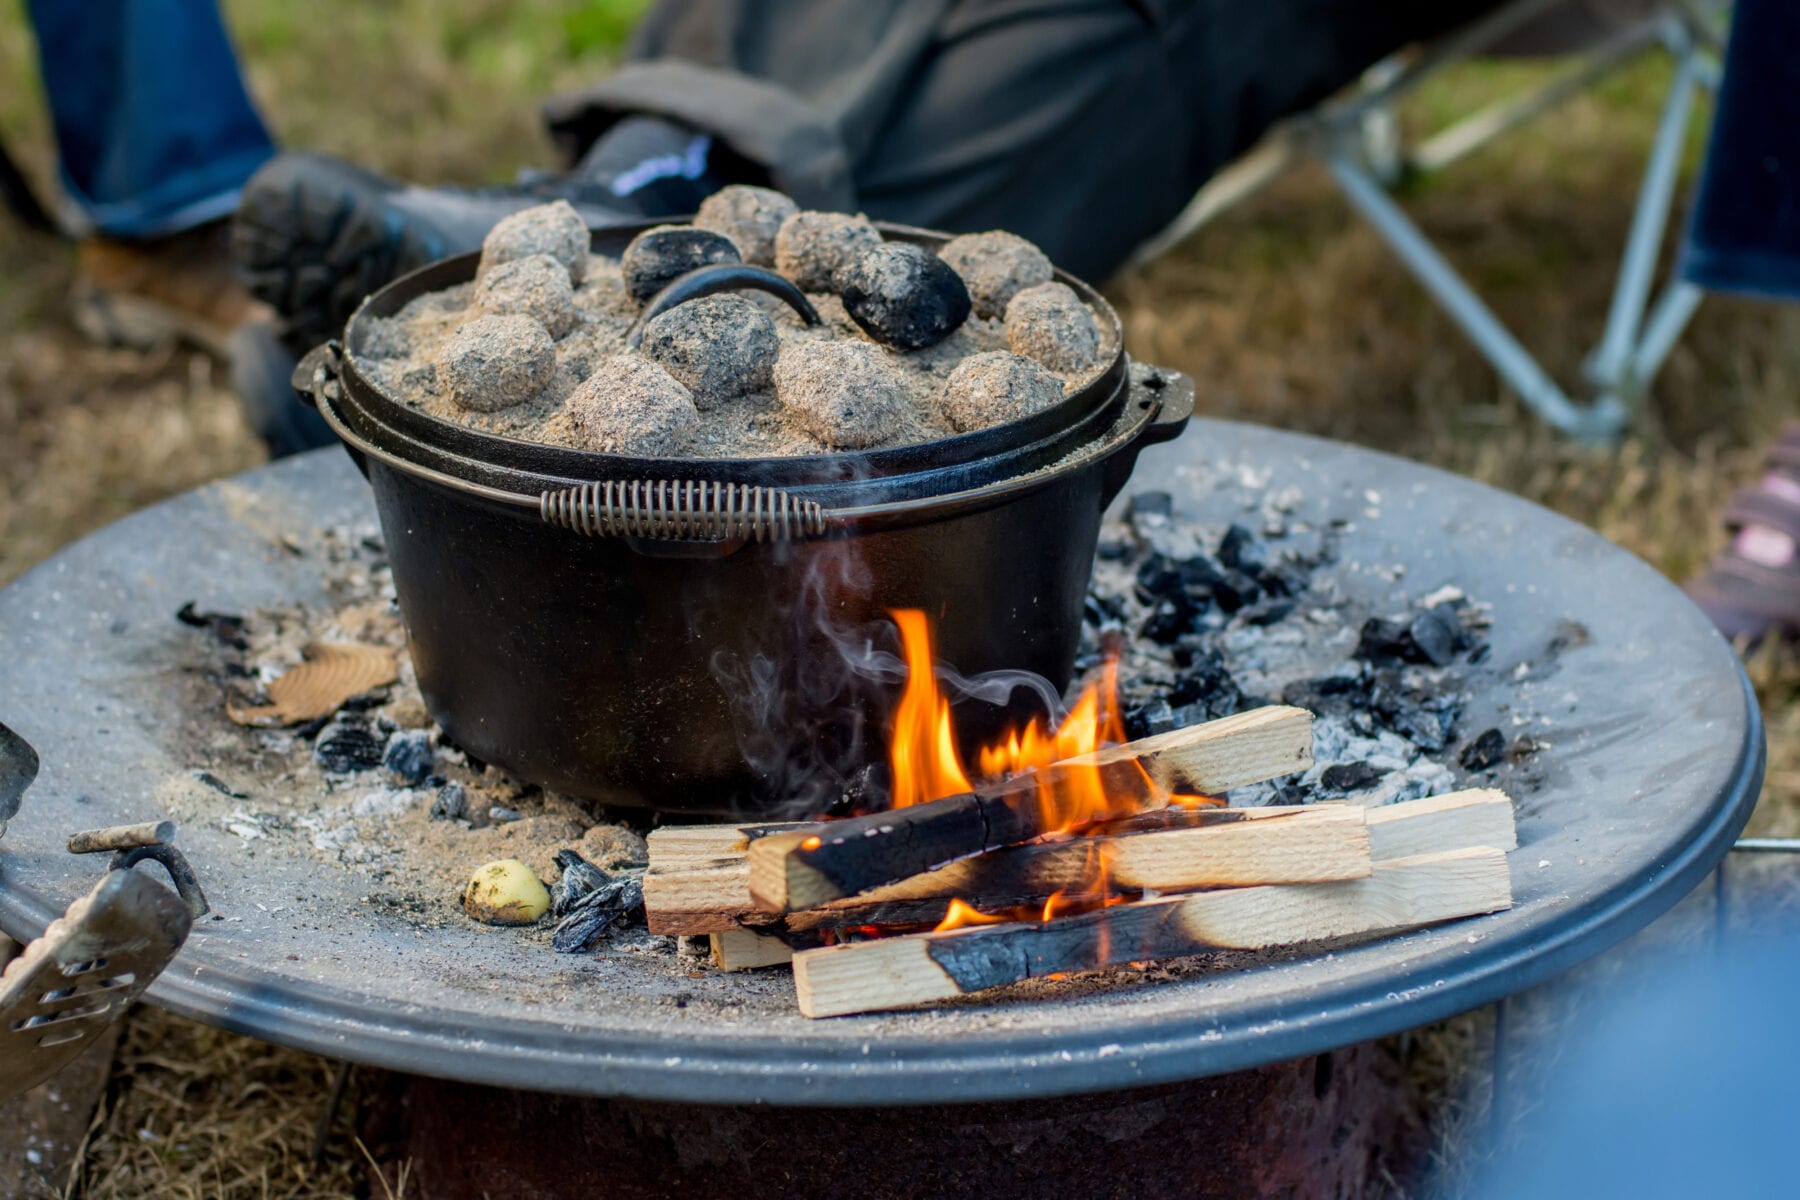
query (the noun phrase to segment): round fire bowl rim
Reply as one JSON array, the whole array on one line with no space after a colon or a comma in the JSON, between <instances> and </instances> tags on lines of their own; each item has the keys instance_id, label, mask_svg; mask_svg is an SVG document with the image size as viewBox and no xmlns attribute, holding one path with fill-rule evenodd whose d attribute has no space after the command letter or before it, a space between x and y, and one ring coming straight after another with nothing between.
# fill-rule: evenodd
<instances>
[{"instance_id":1,"label":"round fire bowl rim","mask_svg":"<svg viewBox=\"0 0 1800 1200\"><path fill-rule=\"evenodd\" d=\"M381 1067L534 1090L687 1102L830 1106L971 1102L1089 1092L1207 1076L1308 1055L1448 1017L1538 983L1622 940L1671 907L1722 859L1755 804L1765 755L1759 709L1733 650L1662 576L1590 531L1513 496L1385 454L1252 426L1198 418L1183 440L1146 452L1130 490L1170 490L1179 512L1218 526L1255 510L1256 499L1299 486L1305 519L1342 521L1348 591L1410 600L1451 582L1494 605L1494 676L1472 704L1467 733L1504 720L1488 703L1517 703L1523 684L1507 683L1515 656L1555 691L1581 692L1572 716L1546 728L1540 787L1519 797L1520 848L1510 856L1518 906L1511 912L1335 950L1167 982L1056 998L977 998L941 1008L808 1023L792 1012L791 984L780 974L707 978L691 989L737 988L742 1010L726 1019L702 1002L679 1012L604 964L555 962L543 947L476 932L486 970L531 972L542 994L508 1007L431 967L445 951L351 911L309 910L235 924L208 924L147 995L158 1006L253 1037ZM367 524L371 502L343 456L324 450L209 486L139 513L64 550L0 593L0 642L17 652L17 669L0 675L0 716L39 748L46 768L0 846L0 929L31 938L96 877L101 864L60 852L69 830L147 816L150 789L137 775L159 755L154 697L167 691L170 654L185 635L169 617L188 598L218 609L291 599L311 566L278 546L289 529ZM195 826L180 838L221 912L250 913L255 894L240 872L254 843ZM1553 662L1531 650L1572 620L1592 639ZM341 973L309 972L290 952L344 963ZM96 705L112 728L104 744L92 744ZM354 907L358 885L349 873L338 898Z\"/></svg>"}]
</instances>

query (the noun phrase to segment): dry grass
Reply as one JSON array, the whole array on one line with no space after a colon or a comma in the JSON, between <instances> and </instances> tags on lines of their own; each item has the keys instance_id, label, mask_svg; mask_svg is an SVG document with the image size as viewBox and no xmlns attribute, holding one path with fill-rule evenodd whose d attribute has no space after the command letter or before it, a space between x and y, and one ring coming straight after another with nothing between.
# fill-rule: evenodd
<instances>
[{"instance_id":1,"label":"dry grass","mask_svg":"<svg viewBox=\"0 0 1800 1200\"><path fill-rule=\"evenodd\" d=\"M358 1195L363 1165L346 1121L337 1121L318 1170L310 1162L316 1126L329 1090L331 1064L313 1056L274 1050L262 1044L146 1009L135 1014L116 1059L108 1096L98 1114L74 1194L96 1200L346 1200Z\"/></svg>"},{"instance_id":2,"label":"dry grass","mask_svg":"<svg viewBox=\"0 0 1800 1200\"><path fill-rule=\"evenodd\" d=\"M1148 269L1113 282L1135 355L1195 374L1207 412L1334 435L1447 467L1514 491L1589 524L1678 579L1699 567L1717 544L1716 515L1730 491L1756 474L1759 448L1794 411L1800 388L1800 311L1712 298L1674 355L1635 432L1616 450L1583 449L1548 433L1499 388L1491 372L1317 175L1296 175ZM422 180L504 178L519 165L551 163L530 102L547 89L576 83L600 71L639 0L609 5L563 0L518 7L499 0L410 0L374 7L338 0L298 8L265 0L226 0L256 91L285 142L337 152ZM0 226L0 583L69 540L139 505L259 460L216 369L197 356L100 353L81 347L59 316L71 269L68 249ZM1566 385L1598 333L1665 70L1652 64L1567 107L1552 121L1466 163L1408 199L1407 206ZM308 1178L303 1164L328 1077L321 1061L144 1013L135 1019L76 1194L100 1197L327 1197L374 1191L353 1145L334 1141L325 1174ZM1444 1179L1466 1179L1467 1145L1486 1125L1488 1018L1477 1014L1418 1032L1404 1047L1410 1072L1430 1100ZM1751 663L1770 729L1770 773L1755 829L1800 834L1800 665L1789 653L1767 653ZM1418 99L1413 116L1440 116L1531 76L1532 67L1466 69ZM0 92L0 131L39 168L49 159L34 96L16 87ZM29 44L16 7L0 7L0 78L31 78Z\"/></svg>"}]
</instances>

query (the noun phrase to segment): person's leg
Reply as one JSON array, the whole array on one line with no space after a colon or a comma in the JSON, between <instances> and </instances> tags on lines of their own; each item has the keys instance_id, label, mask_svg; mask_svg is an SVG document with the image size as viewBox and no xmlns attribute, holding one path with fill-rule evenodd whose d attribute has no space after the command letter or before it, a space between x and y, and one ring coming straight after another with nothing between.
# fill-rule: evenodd
<instances>
[{"instance_id":1,"label":"person's leg","mask_svg":"<svg viewBox=\"0 0 1800 1200\"><path fill-rule=\"evenodd\" d=\"M273 142L245 92L233 51L211 0L27 0L27 10L36 34L41 73L57 145L64 189L97 231L116 238L149 238L189 229L229 214L244 182L274 151Z\"/></svg>"},{"instance_id":2,"label":"person's leg","mask_svg":"<svg viewBox=\"0 0 1800 1200\"><path fill-rule=\"evenodd\" d=\"M1098 0L965 0L953 9L909 91L855 165L857 197L871 215L953 231L1006 228L1034 240L1060 265L1093 279L1103 278L1177 214L1210 175L1250 148L1275 121L1310 107L1351 83L1372 63L1407 44L1441 34L1496 6L1497 0L1231 0L1152 0L1135 6Z\"/></svg>"}]
</instances>

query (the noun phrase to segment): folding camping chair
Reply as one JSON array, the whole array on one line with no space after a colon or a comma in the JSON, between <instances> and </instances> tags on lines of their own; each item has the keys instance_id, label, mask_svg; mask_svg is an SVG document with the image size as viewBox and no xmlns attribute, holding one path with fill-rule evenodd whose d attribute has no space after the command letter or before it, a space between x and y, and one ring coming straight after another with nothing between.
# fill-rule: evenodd
<instances>
[{"instance_id":1,"label":"folding camping chair","mask_svg":"<svg viewBox=\"0 0 1800 1200\"><path fill-rule=\"evenodd\" d=\"M1345 197L1524 401L1555 428L1599 441L1619 434L1697 308L1702 294L1698 288L1674 278L1651 300L1657 261L1668 226L1680 159L1697 87L1716 88L1722 36L1697 0L1656 0L1636 19L1618 22L1580 59L1532 91L1498 102L1408 147L1401 141L1395 108L1404 96L1447 67L1495 50L1570 7L1572 0L1516 0L1411 56L1395 56L1368 71L1360 87L1278 127L1243 158L1211 179L1167 228L1138 249L1134 262L1153 259L1299 162L1322 161ZM1603 335L1584 365L1591 396L1581 401L1567 395L1394 200L1392 186L1443 169L1658 48L1672 55L1676 66L1646 164Z\"/></svg>"}]
</instances>

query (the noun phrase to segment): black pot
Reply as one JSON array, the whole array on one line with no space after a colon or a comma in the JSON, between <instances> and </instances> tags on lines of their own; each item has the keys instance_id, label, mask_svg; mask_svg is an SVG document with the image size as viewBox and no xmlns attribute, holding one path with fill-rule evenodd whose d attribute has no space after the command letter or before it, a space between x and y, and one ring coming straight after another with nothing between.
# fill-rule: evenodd
<instances>
[{"instance_id":1,"label":"black pot","mask_svg":"<svg viewBox=\"0 0 1800 1200\"><path fill-rule=\"evenodd\" d=\"M1062 688L1072 672L1099 521L1146 445L1178 436L1194 406L1191 380L1129 362L1120 350L1099 379L1052 410L995 429L882 452L755 460L646 459L578 451L487 435L424 415L380 391L353 362L370 317L391 315L418 295L473 278L477 255L438 262L388 285L367 300L345 327L346 355L334 343L310 353L295 376L372 483L424 702L447 734L470 753L541 785L611 805L698 813L792 815L823 806L865 766L885 758L883 719L899 686L887 613L904 607L926 610L938 630L937 658L965 674L1024 669ZM1035 710L1029 692L998 703L971 703L957 720L992 730ZM1061 275L1099 313L1116 349L1121 335L1110 307L1083 283ZM615 255L637 228L597 231L594 249ZM936 245L943 235L883 226L884 236Z\"/></svg>"}]
</instances>

